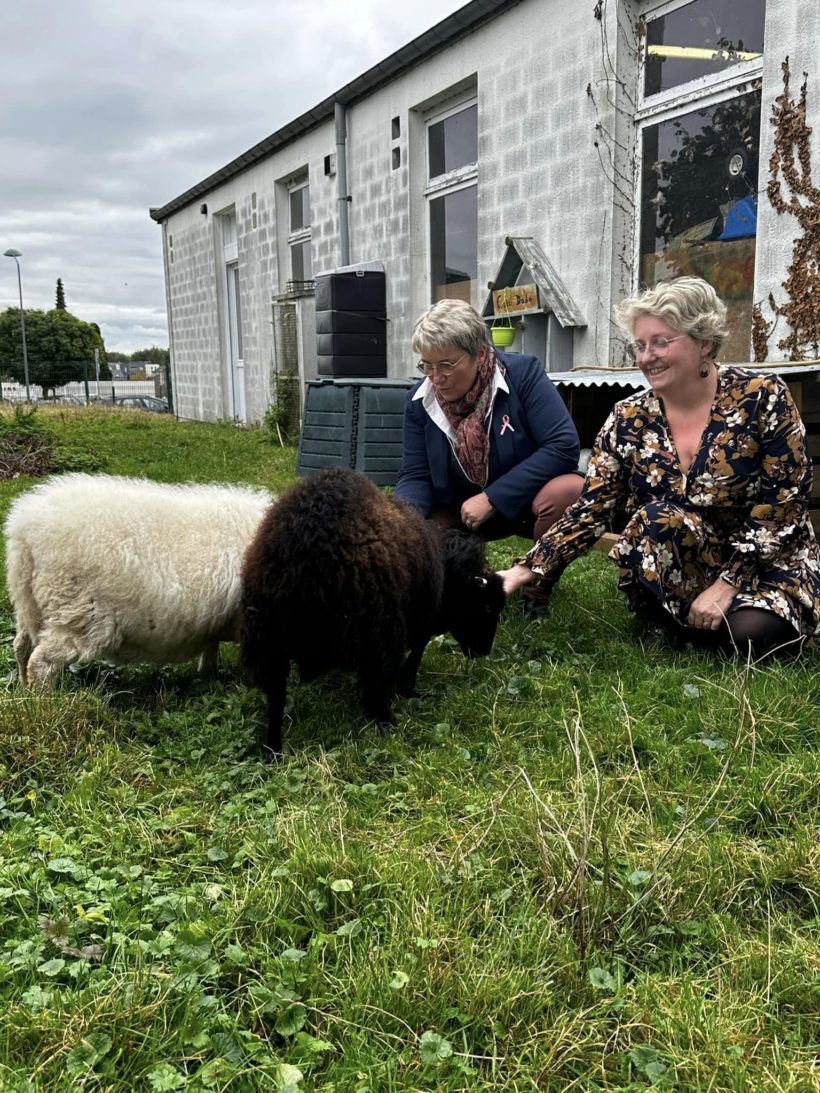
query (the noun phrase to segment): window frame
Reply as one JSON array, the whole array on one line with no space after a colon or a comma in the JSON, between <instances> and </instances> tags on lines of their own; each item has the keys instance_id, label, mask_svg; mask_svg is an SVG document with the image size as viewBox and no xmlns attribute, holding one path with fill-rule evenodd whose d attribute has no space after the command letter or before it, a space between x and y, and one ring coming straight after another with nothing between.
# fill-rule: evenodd
<instances>
[{"instance_id":1,"label":"window frame","mask_svg":"<svg viewBox=\"0 0 820 1093\"><path fill-rule=\"evenodd\" d=\"M288 229L287 242L290 276L287 280L307 283L313 280L312 243L312 230L313 208L310 202L310 180L308 175L302 175L287 184L288 220ZM298 228L294 229L291 223L292 208L291 203L291 195L298 191L306 189L308 191L309 223ZM295 278L293 268L293 248L299 246L304 248L304 244L308 245L310 257L310 270L311 276L307 278Z\"/></svg>"},{"instance_id":2,"label":"window frame","mask_svg":"<svg viewBox=\"0 0 820 1093\"><path fill-rule=\"evenodd\" d=\"M429 281L429 300L434 303L434 284L432 264L433 254L431 202L469 188L478 188L478 157L474 162L460 166L448 172L430 177L430 127L473 107L476 107L476 145L478 153L478 95L475 91L467 97L433 109L424 117L425 186L423 192L426 209L427 272ZM476 231L476 260L478 257L478 235Z\"/></svg>"},{"instance_id":3,"label":"window frame","mask_svg":"<svg viewBox=\"0 0 820 1093\"><path fill-rule=\"evenodd\" d=\"M640 38L640 50L638 61L637 105L634 113L635 133L636 207L635 205L633 248L633 291L637 291L641 283L641 250L644 190L643 183L643 153L645 129L697 110L705 109L762 88L765 49L759 58L739 62L712 75L706 75L649 96L644 95L646 52L646 29ZM662 2L649 2L641 6L640 17L645 26L654 19L689 5L694 0L662 0Z\"/></svg>"},{"instance_id":4,"label":"window frame","mask_svg":"<svg viewBox=\"0 0 820 1093\"><path fill-rule=\"evenodd\" d=\"M477 182L478 170L478 160L439 175L431 176L430 169L430 156L429 135L431 127L473 107L478 108L478 98L475 94L444 109L432 110L425 118L425 175L426 183L424 192L425 198L448 188L456 189L473 181ZM478 130L478 117L476 113L476 126Z\"/></svg>"}]
</instances>

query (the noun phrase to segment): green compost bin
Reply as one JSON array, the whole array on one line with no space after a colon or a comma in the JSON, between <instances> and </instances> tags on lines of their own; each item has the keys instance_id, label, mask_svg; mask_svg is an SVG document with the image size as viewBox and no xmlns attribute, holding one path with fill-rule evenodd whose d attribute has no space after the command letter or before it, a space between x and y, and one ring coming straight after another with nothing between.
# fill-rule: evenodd
<instances>
[{"instance_id":1,"label":"green compost bin","mask_svg":"<svg viewBox=\"0 0 820 1093\"><path fill-rule=\"evenodd\" d=\"M360 471L379 486L394 486L401 466L405 394L415 381L411 379L363 378L310 380L306 385L304 414L298 449L297 474L301 476L332 467L350 467Z\"/></svg>"}]
</instances>

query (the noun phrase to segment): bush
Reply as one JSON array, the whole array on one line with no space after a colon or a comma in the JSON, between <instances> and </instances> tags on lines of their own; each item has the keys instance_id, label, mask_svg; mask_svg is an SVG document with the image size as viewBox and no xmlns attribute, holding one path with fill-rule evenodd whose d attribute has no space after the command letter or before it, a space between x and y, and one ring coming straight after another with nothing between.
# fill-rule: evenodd
<instances>
[{"instance_id":1,"label":"bush","mask_svg":"<svg viewBox=\"0 0 820 1093\"><path fill-rule=\"evenodd\" d=\"M266 410L262 420L262 427L269 439L283 445L292 444L298 439L300 409L299 392L299 375L275 373L272 378L272 403Z\"/></svg>"},{"instance_id":2,"label":"bush","mask_svg":"<svg viewBox=\"0 0 820 1093\"><path fill-rule=\"evenodd\" d=\"M0 415L0 480L14 479L23 475L42 476L48 473L52 468L54 456L54 440L37 415L36 408L16 405L11 415Z\"/></svg>"},{"instance_id":3,"label":"bush","mask_svg":"<svg viewBox=\"0 0 820 1093\"><path fill-rule=\"evenodd\" d=\"M91 472L104 469L105 461L90 451L72 451L58 446L54 435L45 425L35 407L16 405L11 414L0 414L0 480L11 480L22 476L41 477L59 471L82 471Z\"/></svg>"}]
</instances>

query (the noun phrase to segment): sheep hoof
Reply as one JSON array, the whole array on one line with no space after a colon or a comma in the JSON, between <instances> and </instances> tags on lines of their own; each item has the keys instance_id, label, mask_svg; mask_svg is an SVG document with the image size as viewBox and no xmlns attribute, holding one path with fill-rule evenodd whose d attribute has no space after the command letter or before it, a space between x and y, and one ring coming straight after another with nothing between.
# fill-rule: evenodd
<instances>
[{"instance_id":1,"label":"sheep hoof","mask_svg":"<svg viewBox=\"0 0 820 1093\"><path fill-rule=\"evenodd\" d=\"M373 719L378 725L386 727L395 727L398 723L396 718L392 711L372 715Z\"/></svg>"}]
</instances>

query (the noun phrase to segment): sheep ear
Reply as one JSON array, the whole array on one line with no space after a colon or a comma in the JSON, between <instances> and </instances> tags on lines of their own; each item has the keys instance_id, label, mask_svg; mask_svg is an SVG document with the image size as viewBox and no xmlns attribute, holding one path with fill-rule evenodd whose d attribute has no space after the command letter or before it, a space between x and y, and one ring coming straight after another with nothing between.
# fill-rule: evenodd
<instances>
[{"instance_id":1,"label":"sheep ear","mask_svg":"<svg viewBox=\"0 0 820 1093\"><path fill-rule=\"evenodd\" d=\"M473 578L476 583L481 587L487 587L489 581L484 577L478 576Z\"/></svg>"}]
</instances>

